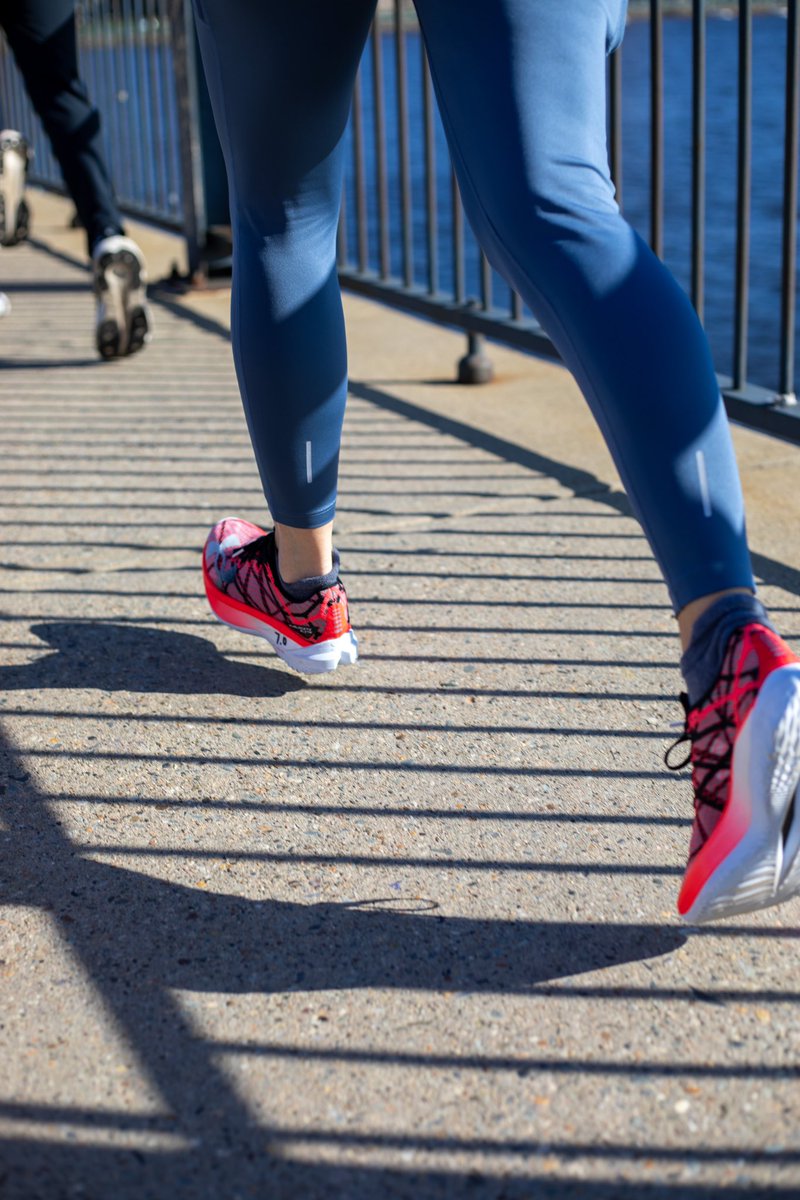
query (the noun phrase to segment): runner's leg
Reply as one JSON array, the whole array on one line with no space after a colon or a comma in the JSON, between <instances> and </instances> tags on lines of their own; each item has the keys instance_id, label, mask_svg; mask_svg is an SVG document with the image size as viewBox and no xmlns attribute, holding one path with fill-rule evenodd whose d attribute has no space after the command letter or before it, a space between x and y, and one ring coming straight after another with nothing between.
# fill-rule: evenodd
<instances>
[{"instance_id":1,"label":"runner's leg","mask_svg":"<svg viewBox=\"0 0 800 1200\"><path fill-rule=\"evenodd\" d=\"M195 0L199 36L215 117L227 164L233 231L232 341L235 363L250 433L267 501L281 533L329 527L335 510L339 446L347 386L346 343L335 257L343 168L343 136L349 114L353 82L374 9L374 0L307 0L302 4L265 2L254 6L241 0ZM329 537L326 563L320 562L316 573L330 569Z\"/></svg>"},{"instance_id":2,"label":"runner's leg","mask_svg":"<svg viewBox=\"0 0 800 1200\"><path fill-rule=\"evenodd\" d=\"M740 486L728 426L705 335L689 301L670 274L624 221L615 203L606 150L606 55L621 35L625 13L624 0L576 0L566 5L546 0L416 0L448 138L470 220L489 257L536 313L587 397L668 584L676 611L701 597L734 588L753 589Z\"/></svg>"},{"instance_id":3,"label":"runner's leg","mask_svg":"<svg viewBox=\"0 0 800 1200\"><path fill-rule=\"evenodd\" d=\"M668 584L688 650L682 662L688 688L686 738L691 744L695 814L687 871L679 899L680 913L697 922L777 904L800 892L800 662L774 632L754 595L737 467L707 344L691 304L663 266L623 221L614 201L605 148L605 53L621 35L625 13L624 0L574 0L569 5L532 0L416 0L448 136L470 220L490 257L538 315L591 404Z\"/></svg>"}]
</instances>

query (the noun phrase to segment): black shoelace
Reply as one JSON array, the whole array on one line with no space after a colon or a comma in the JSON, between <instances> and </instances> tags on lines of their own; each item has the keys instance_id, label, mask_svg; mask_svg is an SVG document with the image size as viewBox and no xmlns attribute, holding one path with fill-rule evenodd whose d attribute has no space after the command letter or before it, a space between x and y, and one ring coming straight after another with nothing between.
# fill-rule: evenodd
<instances>
[{"instance_id":1,"label":"black shoelace","mask_svg":"<svg viewBox=\"0 0 800 1200\"><path fill-rule=\"evenodd\" d=\"M724 792L714 786L715 782L722 773L730 771L733 746L733 723L727 714L728 705L719 706L717 719L700 730L691 730L689 720L691 711L687 693L681 693L680 699L685 715L683 732L667 750L664 756L665 765L671 770L681 770L691 762L695 781L695 807L703 804L723 812L726 798ZM689 752L681 762L671 762L670 757L676 748L685 743L689 743ZM722 754L717 753L718 735L724 735L726 747ZM708 749L695 750L695 746L706 738Z\"/></svg>"},{"instance_id":2,"label":"black shoelace","mask_svg":"<svg viewBox=\"0 0 800 1200\"><path fill-rule=\"evenodd\" d=\"M254 561L264 565L269 560L269 544L272 534L264 534L234 551L231 556L241 562Z\"/></svg>"}]
</instances>

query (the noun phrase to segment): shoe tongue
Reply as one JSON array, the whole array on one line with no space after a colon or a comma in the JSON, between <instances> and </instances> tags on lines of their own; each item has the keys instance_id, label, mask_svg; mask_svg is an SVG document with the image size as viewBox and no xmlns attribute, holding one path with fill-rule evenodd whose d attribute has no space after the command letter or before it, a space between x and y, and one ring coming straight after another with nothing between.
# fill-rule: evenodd
<instances>
[{"instance_id":1,"label":"shoe tongue","mask_svg":"<svg viewBox=\"0 0 800 1200\"><path fill-rule=\"evenodd\" d=\"M262 563L274 564L274 555L269 541L273 536L270 532L245 544L238 550L238 558L242 561L256 561Z\"/></svg>"}]
</instances>

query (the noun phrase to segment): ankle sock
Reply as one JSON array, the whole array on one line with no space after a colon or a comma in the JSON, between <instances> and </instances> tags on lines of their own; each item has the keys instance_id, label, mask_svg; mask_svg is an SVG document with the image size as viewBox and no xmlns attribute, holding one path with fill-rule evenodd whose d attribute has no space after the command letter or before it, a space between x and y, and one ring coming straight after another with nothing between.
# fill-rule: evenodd
<instances>
[{"instance_id":1,"label":"ankle sock","mask_svg":"<svg viewBox=\"0 0 800 1200\"><path fill-rule=\"evenodd\" d=\"M690 704L695 705L711 690L721 670L727 645L732 633L750 623L759 623L774 631L774 627L770 621L763 606L755 596L743 593L737 593L719 598L695 623L690 644L681 659L680 666L687 688Z\"/></svg>"},{"instance_id":2,"label":"ankle sock","mask_svg":"<svg viewBox=\"0 0 800 1200\"><path fill-rule=\"evenodd\" d=\"M339 575L339 554L335 548L332 553L332 570L328 574L315 577L309 577L290 583L286 583L281 576L279 567L276 560L277 581L283 593L292 601L301 602L308 600L317 592L336 585Z\"/></svg>"}]
</instances>

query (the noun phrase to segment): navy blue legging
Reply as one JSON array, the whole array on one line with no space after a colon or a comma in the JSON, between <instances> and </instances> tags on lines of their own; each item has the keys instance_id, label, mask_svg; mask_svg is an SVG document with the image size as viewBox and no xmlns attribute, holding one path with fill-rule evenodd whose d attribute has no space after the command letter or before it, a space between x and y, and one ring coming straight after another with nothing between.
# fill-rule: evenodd
<instances>
[{"instance_id":1,"label":"navy blue legging","mask_svg":"<svg viewBox=\"0 0 800 1200\"><path fill-rule=\"evenodd\" d=\"M534 311L586 395L667 582L675 608L724 587L753 587L737 468L707 343L691 304L673 278L619 215L609 174L606 141L606 55L622 39L626 0L415 0L443 119L469 219L488 256ZM232 330L235 363L259 470L274 520L303 529L323 525L334 515L339 446L347 383L345 334L335 262L335 242L343 175L343 141L354 79L375 6L370 0L195 0L202 53L229 177L234 243Z\"/></svg>"}]
</instances>

